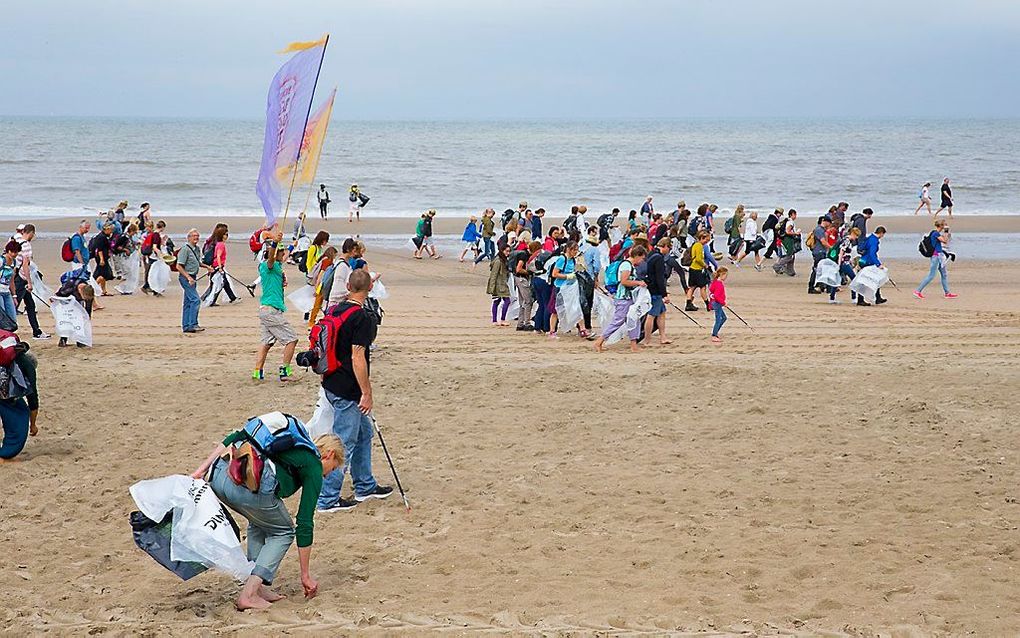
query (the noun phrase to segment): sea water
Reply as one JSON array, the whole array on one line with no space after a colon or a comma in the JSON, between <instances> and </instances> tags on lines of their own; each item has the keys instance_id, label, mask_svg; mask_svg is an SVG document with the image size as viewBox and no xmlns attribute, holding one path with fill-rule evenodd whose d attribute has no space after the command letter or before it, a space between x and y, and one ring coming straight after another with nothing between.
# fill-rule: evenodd
<instances>
[{"instance_id":1,"label":"sea water","mask_svg":"<svg viewBox=\"0 0 1020 638\"><path fill-rule=\"evenodd\" d=\"M579 121L370 122L332 121L317 179L329 186L334 216L347 214L346 188L355 181L371 199L364 216L416 217L429 207L456 218L491 207L500 211L524 200L558 218L573 204L586 204L593 212L640 207L646 195L655 195L656 210L671 210L680 198L693 208L703 201L716 202L725 213L741 202L752 209L795 208L811 217L843 199L851 204L851 213L869 205L880 215L912 214L923 182L931 181L935 207L942 178L951 177L957 214L1020 214L1020 120L687 119L683 120ZM263 136L263 121L232 120L29 118L0 118L0 217L86 216L90 209L107 209L126 198L135 212L140 201L151 201L155 215L262 216L255 189ZM300 210L308 199L309 187L297 188L291 208ZM318 211L313 194L308 209Z\"/></svg>"}]
</instances>

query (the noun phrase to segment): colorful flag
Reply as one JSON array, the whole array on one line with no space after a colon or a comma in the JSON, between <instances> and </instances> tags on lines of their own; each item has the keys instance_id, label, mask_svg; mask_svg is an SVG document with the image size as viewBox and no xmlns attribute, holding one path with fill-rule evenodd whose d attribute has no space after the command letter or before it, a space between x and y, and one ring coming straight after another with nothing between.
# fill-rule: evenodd
<instances>
[{"instance_id":1,"label":"colorful flag","mask_svg":"<svg viewBox=\"0 0 1020 638\"><path fill-rule=\"evenodd\" d=\"M273 79L267 98L267 113L263 152L256 190L265 212L267 225L273 224L283 205L283 193L290 187L296 164L299 160L316 84L328 36L311 43L293 43L285 51L299 50L289 61L282 66Z\"/></svg>"},{"instance_id":2,"label":"colorful flag","mask_svg":"<svg viewBox=\"0 0 1020 638\"><path fill-rule=\"evenodd\" d=\"M300 154L300 164L296 183L303 184L311 184L315 179L320 158L329 123L336 93L336 88L331 95L321 107L310 117L305 130L304 142Z\"/></svg>"}]
</instances>

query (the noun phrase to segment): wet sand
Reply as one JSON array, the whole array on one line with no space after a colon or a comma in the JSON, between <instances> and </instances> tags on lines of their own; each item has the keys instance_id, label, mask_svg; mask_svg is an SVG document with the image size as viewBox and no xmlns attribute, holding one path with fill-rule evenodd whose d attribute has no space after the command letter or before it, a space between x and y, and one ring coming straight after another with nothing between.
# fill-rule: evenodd
<instances>
[{"instance_id":1,"label":"wet sand","mask_svg":"<svg viewBox=\"0 0 1020 638\"><path fill-rule=\"evenodd\" d=\"M378 417L414 508L406 514L396 497L316 519L312 569L322 592L314 601L302 600L295 549L285 558L276 585L289 597L264 614L234 611L235 584L213 572L182 583L132 545L128 487L137 480L192 471L216 442L251 415L279 409L308 418L316 397L316 377L302 373L292 385L249 379L258 339L257 303L243 291L242 304L201 310L202 335L180 334L180 290L174 280L166 297L113 297L95 317L96 348L85 350L31 342L40 360L41 434L29 441L20 463L0 466L5 493L0 502L0 589L9 593L0 624L11 635L162 634L185 636L303 633L489 632L531 634L730 632L874 635L1002 635L1020 632L1020 591L1017 587L1020 449L1013 418L1020 379L1020 285L1008 263L964 262L951 268L958 300L915 301L907 291L927 270L921 259L890 264L902 291L886 290L891 303L873 309L831 305L804 294L806 270L795 281L744 268L728 281L728 300L756 329L727 322L720 347L709 344L707 312L694 313L705 329L669 314L673 345L631 356L622 343L602 356L577 339L549 340L489 326L484 267L473 273L454 259L423 262L370 250L368 258L391 290L372 368ZM59 271L55 240L35 246L51 282ZM234 275L254 275L244 248L230 246ZM392 481L379 445L373 453L377 478Z\"/></svg>"}]
</instances>

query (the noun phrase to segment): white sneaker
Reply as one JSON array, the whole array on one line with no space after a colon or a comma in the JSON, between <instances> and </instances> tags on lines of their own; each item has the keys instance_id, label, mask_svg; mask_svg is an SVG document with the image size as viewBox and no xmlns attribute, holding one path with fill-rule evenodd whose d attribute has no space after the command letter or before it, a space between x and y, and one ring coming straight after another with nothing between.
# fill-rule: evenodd
<instances>
[{"instance_id":1,"label":"white sneaker","mask_svg":"<svg viewBox=\"0 0 1020 638\"><path fill-rule=\"evenodd\" d=\"M837 305L841 303L839 300L835 299L830 299L828 302L828 303L833 305Z\"/></svg>"},{"instance_id":2,"label":"white sneaker","mask_svg":"<svg viewBox=\"0 0 1020 638\"><path fill-rule=\"evenodd\" d=\"M33 335L31 339L38 340L46 340L51 339L51 335L48 334L43 332L37 335Z\"/></svg>"}]
</instances>

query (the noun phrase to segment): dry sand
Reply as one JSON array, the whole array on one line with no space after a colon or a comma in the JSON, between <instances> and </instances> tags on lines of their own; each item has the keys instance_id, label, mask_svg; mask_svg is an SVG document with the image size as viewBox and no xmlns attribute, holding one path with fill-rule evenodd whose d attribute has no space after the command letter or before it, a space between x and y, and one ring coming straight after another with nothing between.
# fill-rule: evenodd
<instances>
[{"instance_id":1,"label":"dry sand","mask_svg":"<svg viewBox=\"0 0 1020 638\"><path fill-rule=\"evenodd\" d=\"M396 497L317 519L312 566L322 593L312 601L302 601L295 550L283 562L277 585L290 597L266 613L237 613L231 605L238 588L226 577L211 572L182 583L132 545L128 486L141 479L191 471L222 436L252 415L278 409L308 417L316 396L316 379L308 373L291 385L249 380L257 339L256 301L201 311L204 335L179 334L180 292L175 282L166 298L116 297L95 317L96 347L85 351L32 342L40 360L41 434L29 441L20 463L0 467L0 589L6 593L0 629L11 634L258 635L301 632L492 631L520 634L705 632L1000 635L1020 632L1019 442L1012 417L1020 384L1020 287L1012 263L958 263L951 272L959 300L914 301L907 291L926 267L920 260L891 264L902 291L888 289L889 305L878 308L833 307L803 293L804 273L794 281L744 268L729 279L730 302L757 328L753 334L732 319L718 348L708 343L708 333L671 314L672 346L631 356L622 344L600 357L572 337L555 342L488 326L484 277L449 259L423 262L369 251L392 294L373 363L378 415L415 510L405 514ZM58 271L53 241L35 247L51 277ZM235 275L252 273L240 247L232 249ZM379 446L374 452L377 477L392 480Z\"/></svg>"}]
</instances>

